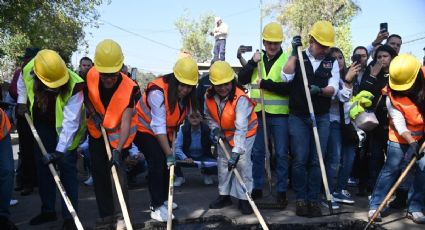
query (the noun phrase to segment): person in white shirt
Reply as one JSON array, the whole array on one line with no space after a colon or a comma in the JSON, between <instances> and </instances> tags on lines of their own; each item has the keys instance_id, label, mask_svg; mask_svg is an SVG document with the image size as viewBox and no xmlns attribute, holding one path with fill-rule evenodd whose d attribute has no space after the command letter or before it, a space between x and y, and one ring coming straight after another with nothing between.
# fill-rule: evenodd
<instances>
[{"instance_id":1,"label":"person in white shirt","mask_svg":"<svg viewBox=\"0 0 425 230\"><path fill-rule=\"evenodd\" d=\"M225 59L226 40L228 35L228 25L222 21L223 20L219 17L215 17L215 25L214 30L209 34L215 38L215 43L213 51L214 56L212 62L214 62L218 60L224 61Z\"/></svg>"}]
</instances>

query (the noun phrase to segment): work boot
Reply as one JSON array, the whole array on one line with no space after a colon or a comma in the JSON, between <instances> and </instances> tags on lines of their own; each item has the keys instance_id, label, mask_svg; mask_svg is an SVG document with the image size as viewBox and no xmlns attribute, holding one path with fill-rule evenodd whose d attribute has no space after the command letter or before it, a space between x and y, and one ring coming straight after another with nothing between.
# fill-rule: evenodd
<instances>
[{"instance_id":1,"label":"work boot","mask_svg":"<svg viewBox=\"0 0 425 230\"><path fill-rule=\"evenodd\" d=\"M396 192L395 199L389 203L389 207L393 208L394 209L405 209L407 206L407 200L408 192L404 190L400 189L396 190Z\"/></svg>"},{"instance_id":2,"label":"work boot","mask_svg":"<svg viewBox=\"0 0 425 230\"><path fill-rule=\"evenodd\" d=\"M322 215L321 209L319 205L319 202L310 202L309 205L309 216L312 217L321 217Z\"/></svg>"},{"instance_id":3,"label":"work boot","mask_svg":"<svg viewBox=\"0 0 425 230\"><path fill-rule=\"evenodd\" d=\"M253 210L251 206L248 201L249 200L239 200L238 208L240 209L242 214L247 215L252 214L253 212Z\"/></svg>"},{"instance_id":4,"label":"work boot","mask_svg":"<svg viewBox=\"0 0 425 230\"><path fill-rule=\"evenodd\" d=\"M262 189L253 189L251 193L251 197L253 200L260 199L263 197Z\"/></svg>"},{"instance_id":5,"label":"work boot","mask_svg":"<svg viewBox=\"0 0 425 230\"><path fill-rule=\"evenodd\" d=\"M96 224L95 229L102 230L110 230L114 229L115 220L115 216L108 216L101 218L97 218L96 220Z\"/></svg>"},{"instance_id":6,"label":"work boot","mask_svg":"<svg viewBox=\"0 0 425 230\"><path fill-rule=\"evenodd\" d=\"M75 224L75 223L72 218L67 218L69 219L65 219L62 226L62 230L77 230L77 228Z\"/></svg>"},{"instance_id":7,"label":"work boot","mask_svg":"<svg viewBox=\"0 0 425 230\"><path fill-rule=\"evenodd\" d=\"M286 197L286 192L277 192L277 203L282 206L282 209L286 208L286 207L288 203L288 201Z\"/></svg>"},{"instance_id":8,"label":"work boot","mask_svg":"<svg viewBox=\"0 0 425 230\"><path fill-rule=\"evenodd\" d=\"M296 214L297 216L308 217L309 215L309 209L307 205L304 200L298 200L300 201L296 201Z\"/></svg>"},{"instance_id":9,"label":"work boot","mask_svg":"<svg viewBox=\"0 0 425 230\"><path fill-rule=\"evenodd\" d=\"M209 208L212 209L220 209L224 207L232 205L232 203L231 199L229 195L219 195L219 197L209 205Z\"/></svg>"},{"instance_id":10,"label":"work boot","mask_svg":"<svg viewBox=\"0 0 425 230\"><path fill-rule=\"evenodd\" d=\"M35 217L31 219L29 224L32 225L38 225L57 220L57 217L55 212L48 212L44 213L41 213Z\"/></svg>"}]
</instances>

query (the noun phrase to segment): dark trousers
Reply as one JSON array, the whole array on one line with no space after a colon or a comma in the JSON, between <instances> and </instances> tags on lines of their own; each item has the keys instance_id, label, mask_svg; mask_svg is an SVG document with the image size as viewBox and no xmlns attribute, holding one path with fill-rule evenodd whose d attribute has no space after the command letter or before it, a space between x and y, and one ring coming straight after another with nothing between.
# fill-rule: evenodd
<instances>
[{"instance_id":1,"label":"dark trousers","mask_svg":"<svg viewBox=\"0 0 425 230\"><path fill-rule=\"evenodd\" d=\"M44 164L42 158L42 154L38 144L34 143L34 154L37 170L39 192L42 204L41 211L42 213L55 212L55 205L57 188L52 175L47 165ZM76 161L77 163L76 151L67 151L56 163L59 173L61 182L75 210L78 210L78 183ZM45 148L48 153L54 152L56 148L58 138L55 127L54 127L40 121L35 123L35 127L43 143ZM62 215L64 219L71 218L71 216L62 198Z\"/></svg>"},{"instance_id":2,"label":"dark trousers","mask_svg":"<svg viewBox=\"0 0 425 230\"><path fill-rule=\"evenodd\" d=\"M17 130L19 138L19 157L20 161L17 170L17 186L21 185L26 188L31 188L37 184L36 171L34 155L34 139L29 126L24 116L17 116Z\"/></svg>"},{"instance_id":3,"label":"dark trousers","mask_svg":"<svg viewBox=\"0 0 425 230\"><path fill-rule=\"evenodd\" d=\"M169 170L167 169L165 155L157 140L154 136L145 133L137 132L134 142L141 152L144 154L148 164L148 173L149 177L148 181L149 191L151 199L151 206L154 208L161 206L167 198L168 193L169 179Z\"/></svg>"},{"instance_id":4,"label":"dark trousers","mask_svg":"<svg viewBox=\"0 0 425 230\"><path fill-rule=\"evenodd\" d=\"M119 211L120 209L119 204L115 198L116 190L112 183L113 178L112 178L110 162L107 156L105 145L103 137L97 138L97 139L89 135L89 148L93 181L94 181L94 188L99 214L101 218L114 215L116 206ZM120 160L120 164L116 169L119 179L124 198L126 202L127 208L129 208L127 183L126 172L126 167L123 159L127 152L123 150Z\"/></svg>"}]
</instances>

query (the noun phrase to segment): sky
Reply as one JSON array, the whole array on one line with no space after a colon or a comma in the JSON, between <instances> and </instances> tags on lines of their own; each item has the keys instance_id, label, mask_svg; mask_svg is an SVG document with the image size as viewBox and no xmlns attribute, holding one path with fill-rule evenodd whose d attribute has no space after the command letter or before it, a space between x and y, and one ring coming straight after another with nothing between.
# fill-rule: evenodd
<instances>
[{"instance_id":1,"label":"sky","mask_svg":"<svg viewBox=\"0 0 425 230\"><path fill-rule=\"evenodd\" d=\"M174 24L177 19L186 13L192 19L197 19L208 12L221 17L229 27L229 33L226 46L226 61L233 65L239 64L236 55L237 48L241 45L252 45L254 51L261 46L260 33L261 27L274 20L269 16L260 21L260 0L158 0L154 1L132 0L112 0L111 5L104 4L98 8L100 15L99 28L85 28L89 48L82 47L72 56L72 64L77 67L79 59L87 54L88 57L93 58L96 45L101 41L108 38L117 41L122 47L125 58L124 62L132 67L136 67L143 72L152 72L156 74L163 74L171 72L182 44L181 36ZM387 22L389 34L400 34L404 40L400 53L411 53L421 60L424 56L425 38L425 15L423 11L425 7L425 0L354 0L362 9L354 18L351 24L353 48L360 45L367 46L375 39L381 22ZM286 42L282 44L283 50L289 45L291 38L286 38ZM272 0L262 0L263 6L274 1ZM243 55L247 59L252 58L252 53L247 53ZM212 44L214 38L210 37Z\"/></svg>"}]
</instances>

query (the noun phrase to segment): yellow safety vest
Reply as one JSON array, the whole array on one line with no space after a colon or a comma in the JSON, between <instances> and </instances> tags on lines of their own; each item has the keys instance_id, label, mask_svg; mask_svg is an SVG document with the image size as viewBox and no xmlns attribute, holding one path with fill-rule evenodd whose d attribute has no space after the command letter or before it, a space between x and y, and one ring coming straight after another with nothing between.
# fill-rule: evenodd
<instances>
[{"instance_id":1,"label":"yellow safety vest","mask_svg":"<svg viewBox=\"0 0 425 230\"><path fill-rule=\"evenodd\" d=\"M280 95L263 89L264 95L264 104L265 112L272 114L289 114L289 97ZM266 80L270 79L275 82L282 82L281 75L284 64L286 64L288 57L288 53L282 53L273 65L267 75L265 69L263 62L261 62L262 79ZM261 111L261 106L260 91L259 87L256 83L258 80L258 68L255 68L251 78L251 86L250 97L258 103L255 108L255 112ZM263 59L263 53L261 57Z\"/></svg>"}]
</instances>

